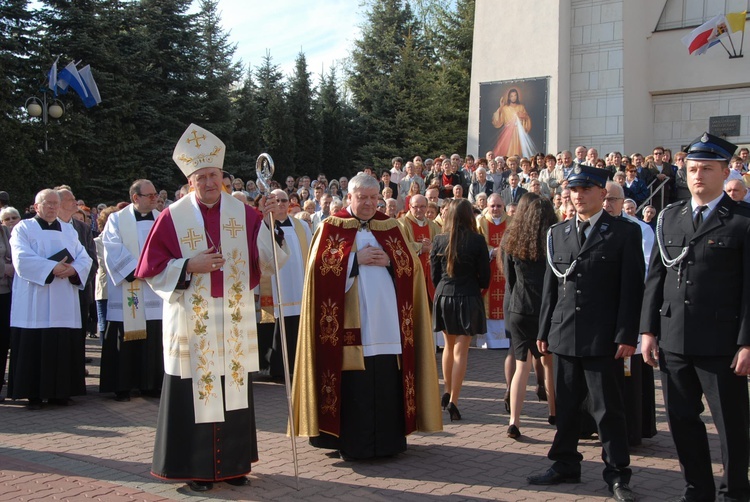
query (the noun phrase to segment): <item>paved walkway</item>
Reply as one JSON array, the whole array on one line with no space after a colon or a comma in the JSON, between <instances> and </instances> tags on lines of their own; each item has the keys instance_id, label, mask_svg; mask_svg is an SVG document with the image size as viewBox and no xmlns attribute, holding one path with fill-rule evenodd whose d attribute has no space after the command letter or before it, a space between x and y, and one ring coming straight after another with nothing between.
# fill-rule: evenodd
<instances>
[{"instance_id":1,"label":"paved walkway","mask_svg":"<svg viewBox=\"0 0 750 502\"><path fill-rule=\"evenodd\" d=\"M100 349L96 340L89 340L88 352L95 362L89 366L88 396L76 398L73 407L50 407L34 412L26 410L23 401L0 404L0 500L245 500L373 501L416 500L590 501L607 499L608 493L601 476L600 444L594 440L581 441L581 451L584 456L582 484L540 488L527 486L525 476L545 470L549 464L546 456L554 431L547 423L546 403L538 403L531 386L521 425L522 441L509 440L505 434L508 419L501 400L505 389L502 367L505 351L470 350L469 369L459 404L464 420L452 424L444 412L445 428L440 434L417 434L410 436L408 451L394 459L355 463L344 462L308 445L306 440L296 440L300 467L298 492L295 481L289 437L285 436L287 411L284 385L258 381L254 386L260 459L253 467L252 486L239 488L220 483L208 494L196 496L180 483L163 482L149 475L158 404L157 399L137 397L124 404L97 393ZM632 452L633 487L640 500L665 500L680 494L682 483L674 448L666 428L662 397L657 385L657 417L660 432ZM715 475L721 472L719 448L715 429L709 425Z\"/></svg>"}]
</instances>

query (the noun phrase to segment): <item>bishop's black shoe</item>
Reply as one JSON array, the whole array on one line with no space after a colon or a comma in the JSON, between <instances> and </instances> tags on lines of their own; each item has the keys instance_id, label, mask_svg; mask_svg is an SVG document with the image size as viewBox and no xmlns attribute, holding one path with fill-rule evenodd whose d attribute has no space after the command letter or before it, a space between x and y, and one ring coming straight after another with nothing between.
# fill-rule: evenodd
<instances>
[{"instance_id":1,"label":"bishop's black shoe","mask_svg":"<svg viewBox=\"0 0 750 502\"><path fill-rule=\"evenodd\" d=\"M237 477L224 480L227 484L240 487L243 486L249 486L251 483L250 479L246 476L241 476Z\"/></svg>"},{"instance_id":2,"label":"bishop's black shoe","mask_svg":"<svg viewBox=\"0 0 750 502\"><path fill-rule=\"evenodd\" d=\"M205 492L210 490L214 487L212 482L192 480L187 482L187 486L191 490L195 492Z\"/></svg>"}]
</instances>

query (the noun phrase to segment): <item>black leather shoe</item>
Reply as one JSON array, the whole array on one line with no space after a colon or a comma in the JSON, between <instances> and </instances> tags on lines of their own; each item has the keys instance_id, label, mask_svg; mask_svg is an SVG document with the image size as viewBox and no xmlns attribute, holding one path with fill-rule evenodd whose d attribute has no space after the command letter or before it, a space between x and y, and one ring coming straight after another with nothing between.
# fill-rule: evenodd
<instances>
[{"instance_id":1,"label":"black leather shoe","mask_svg":"<svg viewBox=\"0 0 750 502\"><path fill-rule=\"evenodd\" d=\"M446 410L450 401L450 393L444 393L442 396L441 401L441 405L443 410Z\"/></svg>"},{"instance_id":2,"label":"black leather shoe","mask_svg":"<svg viewBox=\"0 0 750 502\"><path fill-rule=\"evenodd\" d=\"M28 403L26 406L28 410L33 411L41 410L42 408L42 400L40 399L29 399Z\"/></svg>"},{"instance_id":3,"label":"black leather shoe","mask_svg":"<svg viewBox=\"0 0 750 502\"><path fill-rule=\"evenodd\" d=\"M212 482L198 481L194 480L189 482L188 480L187 485L189 489L195 492L205 492L210 490L214 487Z\"/></svg>"},{"instance_id":4,"label":"black leather shoe","mask_svg":"<svg viewBox=\"0 0 750 502\"><path fill-rule=\"evenodd\" d=\"M516 425L512 424L508 427L507 433L507 437L514 439L518 439L521 435L520 431Z\"/></svg>"},{"instance_id":5,"label":"black leather shoe","mask_svg":"<svg viewBox=\"0 0 750 502\"><path fill-rule=\"evenodd\" d=\"M115 401L120 402L128 402L131 400L129 392L116 392L115 395Z\"/></svg>"},{"instance_id":6,"label":"black leather shoe","mask_svg":"<svg viewBox=\"0 0 750 502\"><path fill-rule=\"evenodd\" d=\"M614 500L621 502L635 502L636 499L633 492L627 483L618 482L613 484L610 490L612 492Z\"/></svg>"},{"instance_id":7,"label":"black leather shoe","mask_svg":"<svg viewBox=\"0 0 750 502\"><path fill-rule=\"evenodd\" d=\"M251 483L250 479L246 476L242 476L238 477L225 480L226 483L233 486L239 486L237 487L245 486L249 486Z\"/></svg>"},{"instance_id":8,"label":"black leather shoe","mask_svg":"<svg viewBox=\"0 0 750 502\"><path fill-rule=\"evenodd\" d=\"M566 483L580 483L580 476L566 476L559 473L550 468L543 474L527 477L528 483L534 485L554 485Z\"/></svg>"}]
</instances>

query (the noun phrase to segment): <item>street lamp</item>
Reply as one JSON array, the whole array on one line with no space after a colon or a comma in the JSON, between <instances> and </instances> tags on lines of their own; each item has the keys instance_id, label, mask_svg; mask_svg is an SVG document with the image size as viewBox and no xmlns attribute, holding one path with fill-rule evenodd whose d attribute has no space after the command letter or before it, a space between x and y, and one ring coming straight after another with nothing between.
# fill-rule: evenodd
<instances>
[{"instance_id":1,"label":"street lamp","mask_svg":"<svg viewBox=\"0 0 750 502\"><path fill-rule=\"evenodd\" d=\"M49 118L59 119L64 114L65 108L62 102L54 98L48 106L47 89L43 89L42 98L34 97L28 98L25 103L25 107L30 117L41 117L44 126L45 136L44 150L48 151L48 137L47 126Z\"/></svg>"}]
</instances>

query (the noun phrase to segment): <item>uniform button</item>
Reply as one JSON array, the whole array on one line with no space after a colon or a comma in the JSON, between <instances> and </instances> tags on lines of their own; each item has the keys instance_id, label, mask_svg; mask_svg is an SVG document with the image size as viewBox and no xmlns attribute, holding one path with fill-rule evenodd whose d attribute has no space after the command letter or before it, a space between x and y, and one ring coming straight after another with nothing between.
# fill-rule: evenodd
<instances>
[{"instance_id":1,"label":"uniform button","mask_svg":"<svg viewBox=\"0 0 750 502\"><path fill-rule=\"evenodd\" d=\"M689 280L685 282L687 283L685 284L689 285L693 285L693 282Z\"/></svg>"},{"instance_id":2,"label":"uniform button","mask_svg":"<svg viewBox=\"0 0 750 502\"><path fill-rule=\"evenodd\" d=\"M577 273L577 277L579 278L583 276L582 275L581 273Z\"/></svg>"},{"instance_id":3,"label":"uniform button","mask_svg":"<svg viewBox=\"0 0 750 502\"><path fill-rule=\"evenodd\" d=\"M688 265L694 265L694 261L688 261Z\"/></svg>"},{"instance_id":4,"label":"uniform button","mask_svg":"<svg viewBox=\"0 0 750 502\"><path fill-rule=\"evenodd\" d=\"M580 311L582 309L580 307L576 307L575 309L576 311Z\"/></svg>"},{"instance_id":5,"label":"uniform button","mask_svg":"<svg viewBox=\"0 0 750 502\"><path fill-rule=\"evenodd\" d=\"M685 305L689 305L691 304L690 300L686 300L684 301Z\"/></svg>"},{"instance_id":6,"label":"uniform button","mask_svg":"<svg viewBox=\"0 0 750 502\"><path fill-rule=\"evenodd\" d=\"M689 244L691 245L695 245L695 241L690 241Z\"/></svg>"},{"instance_id":7,"label":"uniform button","mask_svg":"<svg viewBox=\"0 0 750 502\"><path fill-rule=\"evenodd\" d=\"M671 244L672 244L672 240L668 240L668 243Z\"/></svg>"},{"instance_id":8,"label":"uniform button","mask_svg":"<svg viewBox=\"0 0 750 502\"><path fill-rule=\"evenodd\" d=\"M721 241L719 241L718 244L719 246L723 246L725 244Z\"/></svg>"},{"instance_id":9,"label":"uniform button","mask_svg":"<svg viewBox=\"0 0 750 502\"><path fill-rule=\"evenodd\" d=\"M602 260L606 260L606 256L602 256Z\"/></svg>"},{"instance_id":10,"label":"uniform button","mask_svg":"<svg viewBox=\"0 0 750 502\"><path fill-rule=\"evenodd\" d=\"M576 294L581 294L581 290L576 290Z\"/></svg>"}]
</instances>

